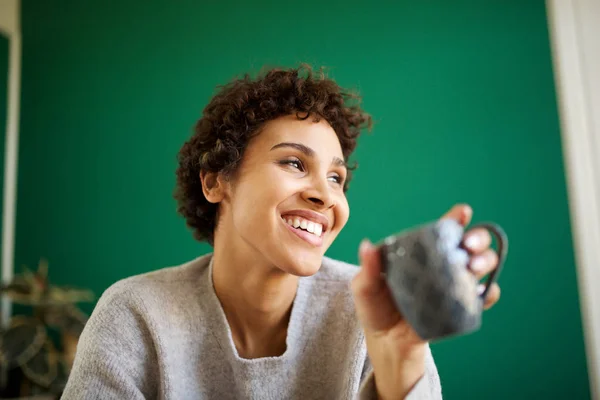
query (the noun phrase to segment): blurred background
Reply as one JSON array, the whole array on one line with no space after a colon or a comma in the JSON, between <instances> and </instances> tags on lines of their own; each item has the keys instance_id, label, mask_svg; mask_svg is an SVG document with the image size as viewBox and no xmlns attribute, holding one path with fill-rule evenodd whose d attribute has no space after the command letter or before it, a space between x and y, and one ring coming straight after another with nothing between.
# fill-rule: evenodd
<instances>
[{"instance_id":1,"label":"blurred background","mask_svg":"<svg viewBox=\"0 0 600 400\"><path fill-rule=\"evenodd\" d=\"M484 314L483 329L473 334L432 344L445 399L591 399L573 236L547 8L543 0L475 1L307 1L292 3L278 1L106 0L22 0L19 7L21 46L19 134L13 272L19 274L23 264L35 270L41 258L48 260L51 283L92 289L97 296L118 279L185 262L211 250L208 245L196 243L176 209L172 194L175 182L176 155L217 86L245 72L255 72L265 66L295 66L301 62L325 67L340 85L359 90L376 123L371 134L362 135L354 159L360 164L348 194L351 211L349 223L327 255L356 264L358 243L365 236L375 241L402 229L433 220L457 202L467 202L474 208L474 222L494 220L505 228L510 240L509 257L499 280L503 292L500 304ZM10 44L8 36L0 36L0 126L6 126ZM93 311L94 301L80 305L85 314ZM5 140L0 140L0 157L5 157Z\"/></svg>"}]
</instances>

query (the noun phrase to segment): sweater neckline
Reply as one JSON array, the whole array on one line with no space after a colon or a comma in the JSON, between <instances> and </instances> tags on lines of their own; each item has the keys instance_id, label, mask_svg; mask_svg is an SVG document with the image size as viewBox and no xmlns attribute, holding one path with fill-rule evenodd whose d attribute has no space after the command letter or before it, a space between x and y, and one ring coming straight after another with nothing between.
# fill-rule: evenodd
<instances>
[{"instance_id":1,"label":"sweater neckline","mask_svg":"<svg viewBox=\"0 0 600 400\"><path fill-rule=\"evenodd\" d=\"M268 364L282 362L296 358L301 348L305 347L301 344L302 338L308 337L304 331L306 324L302 323L306 311L306 307L309 300L309 294L313 279L312 276L299 278L296 294L293 303L287 331L286 344L286 351L281 355L248 359L240 356L235 345L230 327L219 299L216 294L212 277L213 275L213 256L211 254L204 278L204 285L209 298L209 312L213 321L213 328L212 332L225 356L232 362L249 365L260 364Z\"/></svg>"}]
</instances>

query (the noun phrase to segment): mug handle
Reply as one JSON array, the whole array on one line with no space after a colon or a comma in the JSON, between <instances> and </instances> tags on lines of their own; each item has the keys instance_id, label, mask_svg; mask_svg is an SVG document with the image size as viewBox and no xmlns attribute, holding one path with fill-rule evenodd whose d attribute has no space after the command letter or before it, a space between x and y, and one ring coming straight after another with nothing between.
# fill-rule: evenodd
<instances>
[{"instance_id":1,"label":"mug handle","mask_svg":"<svg viewBox=\"0 0 600 400\"><path fill-rule=\"evenodd\" d=\"M496 267L490 274L485 284L485 289L480 295L481 300L485 298L492 284L497 280L506 258L508 250L508 239L506 234L500 226L493 223L485 222L472 225L469 229L480 228L486 229L492 233L497 240L497 246L498 262Z\"/></svg>"}]
</instances>

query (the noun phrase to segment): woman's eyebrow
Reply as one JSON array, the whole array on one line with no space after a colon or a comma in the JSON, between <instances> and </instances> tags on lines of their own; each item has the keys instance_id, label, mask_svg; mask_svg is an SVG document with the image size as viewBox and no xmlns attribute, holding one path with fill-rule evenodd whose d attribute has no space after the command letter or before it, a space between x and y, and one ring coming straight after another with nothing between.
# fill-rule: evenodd
<instances>
[{"instance_id":1,"label":"woman's eyebrow","mask_svg":"<svg viewBox=\"0 0 600 400\"><path fill-rule=\"evenodd\" d=\"M310 157L314 157L315 151L305 145L299 143L289 142L283 142L276 145L271 148L271 151L280 148L286 147L290 147L300 151L306 155Z\"/></svg>"},{"instance_id":2,"label":"woman's eyebrow","mask_svg":"<svg viewBox=\"0 0 600 400\"><path fill-rule=\"evenodd\" d=\"M315 151L311 148L305 145L300 143L290 142L283 142L274 146L270 149L271 151L279 148L283 148L288 147L293 148L301 152L307 156L312 158L315 154ZM331 164L338 166L343 167L347 169L348 165L344 160L338 157L334 156Z\"/></svg>"},{"instance_id":3,"label":"woman's eyebrow","mask_svg":"<svg viewBox=\"0 0 600 400\"><path fill-rule=\"evenodd\" d=\"M345 161L338 157L334 157L332 161L332 164L338 166L343 167L347 169L348 169L348 165Z\"/></svg>"}]
</instances>

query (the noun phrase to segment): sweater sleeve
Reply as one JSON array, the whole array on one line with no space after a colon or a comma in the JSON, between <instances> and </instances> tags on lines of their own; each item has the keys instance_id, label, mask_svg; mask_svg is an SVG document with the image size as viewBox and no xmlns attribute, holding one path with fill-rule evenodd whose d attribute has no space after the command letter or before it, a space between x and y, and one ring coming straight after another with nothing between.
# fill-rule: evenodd
<instances>
[{"instance_id":1,"label":"sweater sleeve","mask_svg":"<svg viewBox=\"0 0 600 400\"><path fill-rule=\"evenodd\" d=\"M156 397L158 377L156 371L156 355L139 299L124 285L117 283L107 290L100 299L81 335L79 340L74 364L62 397L63 400L78 399L127 399L138 400Z\"/></svg>"},{"instance_id":2,"label":"sweater sleeve","mask_svg":"<svg viewBox=\"0 0 600 400\"><path fill-rule=\"evenodd\" d=\"M416 384L404 400L442 400L441 385L437 369L429 346L427 346L426 354L425 371L424 375ZM377 396L374 377L374 372L367 357L363 371L363 379L359 391L359 400L377 400Z\"/></svg>"}]
</instances>

